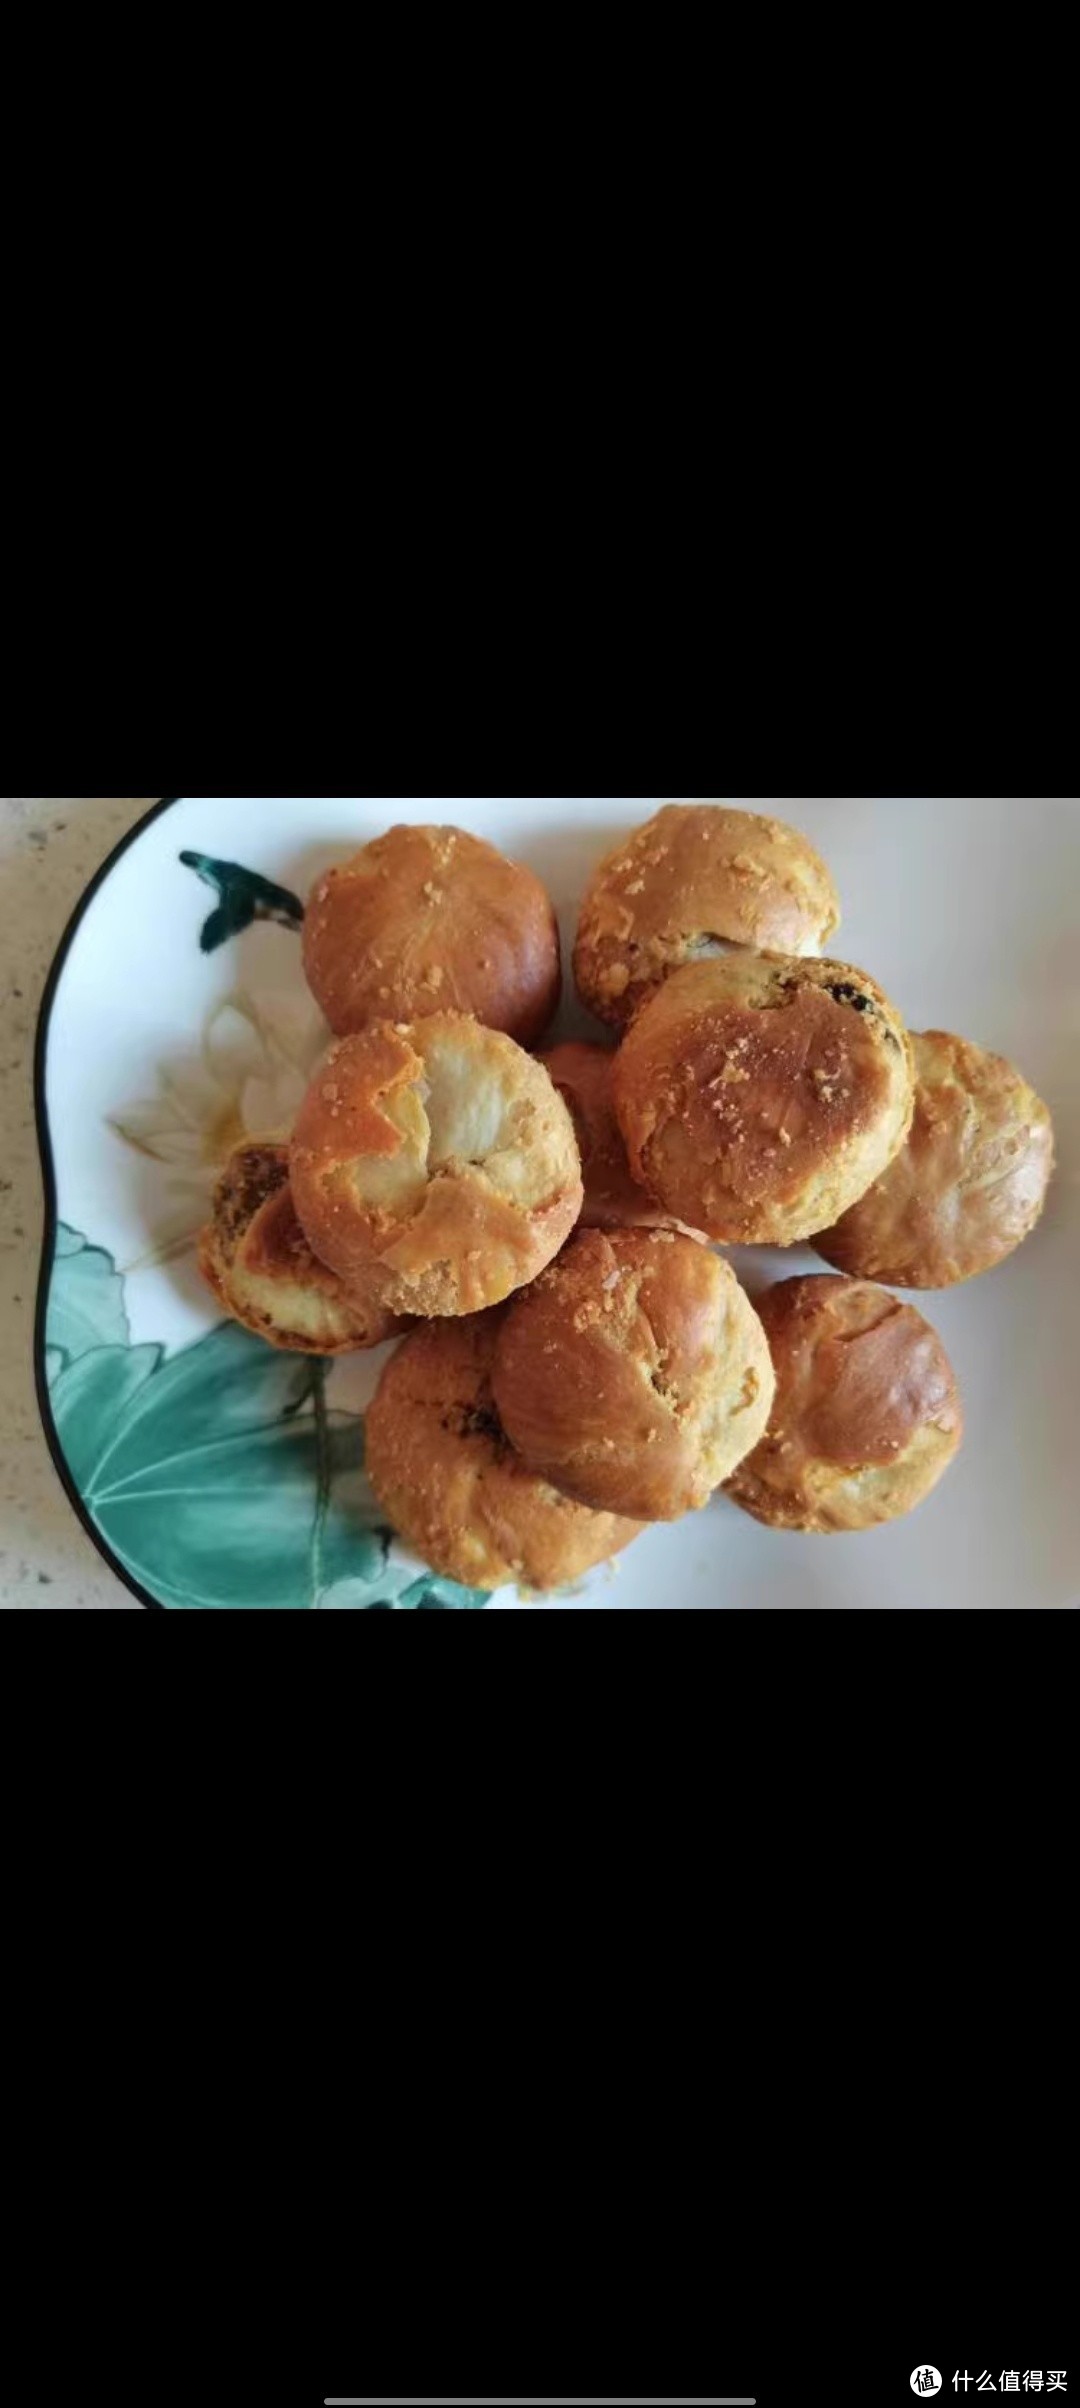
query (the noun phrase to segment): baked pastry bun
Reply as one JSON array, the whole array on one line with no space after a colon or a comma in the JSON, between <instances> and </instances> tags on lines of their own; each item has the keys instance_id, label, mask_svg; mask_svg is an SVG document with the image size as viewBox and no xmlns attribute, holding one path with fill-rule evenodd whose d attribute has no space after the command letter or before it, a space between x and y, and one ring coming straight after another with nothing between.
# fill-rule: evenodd
<instances>
[{"instance_id":1,"label":"baked pastry bun","mask_svg":"<svg viewBox=\"0 0 1080 2408\"><path fill-rule=\"evenodd\" d=\"M895 1007L866 972L837 962L788 959L741 951L679 969L642 1005L615 1059L614 1099L632 1173L673 1215L721 1242L793 1244L828 1226L878 1178L904 1142L914 1105L911 1044Z\"/></svg>"},{"instance_id":2,"label":"baked pastry bun","mask_svg":"<svg viewBox=\"0 0 1080 2408\"><path fill-rule=\"evenodd\" d=\"M366 1466L371 1487L394 1527L415 1551L441 1575L488 1590L516 1580L543 1591L568 1582L625 1547L639 1533L637 1522L581 1507L524 1466L501 1429L491 1394L491 1360L501 1315L496 1312L450 1322L433 1322L415 1331L388 1361L366 1420Z\"/></svg>"},{"instance_id":3,"label":"baked pastry bun","mask_svg":"<svg viewBox=\"0 0 1080 2408\"><path fill-rule=\"evenodd\" d=\"M297 1218L289 1185L287 1144L269 1141L243 1144L232 1152L216 1185L212 1219L200 1235L198 1261L204 1279L229 1315L274 1346L311 1354L332 1355L372 1347L400 1333L407 1324L386 1306L382 1273L372 1264L349 1286L313 1255Z\"/></svg>"},{"instance_id":4,"label":"baked pastry bun","mask_svg":"<svg viewBox=\"0 0 1080 2408\"><path fill-rule=\"evenodd\" d=\"M759 1520L777 1528L822 1533L864 1529L907 1513L928 1494L951 1462L962 1440L962 1413L955 1378L941 1340L917 1310L868 1283L824 1275L782 1281L757 1301L777 1376L775 1398L765 1437L727 1483L730 1496Z\"/></svg>"},{"instance_id":5,"label":"baked pastry bun","mask_svg":"<svg viewBox=\"0 0 1080 2408\"><path fill-rule=\"evenodd\" d=\"M634 1226L683 1228L682 1224L664 1210L632 1177L614 1107L612 1088L614 1053L598 1043L567 1041L539 1056L571 1114L581 1158L584 1189L581 1226ZM685 1231L689 1235L701 1238L699 1232Z\"/></svg>"},{"instance_id":6,"label":"baked pastry bun","mask_svg":"<svg viewBox=\"0 0 1080 2408\"><path fill-rule=\"evenodd\" d=\"M530 1046L541 1036L557 1006L561 984L558 928L552 903L538 878L487 843L453 827L398 825L364 847L352 860L320 877L311 893L303 929L303 961L309 984L336 1035L349 1034L378 1019L409 1021L436 1011L460 1010Z\"/></svg>"},{"instance_id":7,"label":"baked pastry bun","mask_svg":"<svg viewBox=\"0 0 1080 2408\"><path fill-rule=\"evenodd\" d=\"M642 1519L671 1520L702 1505L764 1433L775 1385L765 1333L729 1266L708 1249L670 1230L625 1230L577 1232L553 1266L508 1306L496 1341L492 1390L502 1426L529 1466L585 1505Z\"/></svg>"},{"instance_id":8,"label":"baked pastry bun","mask_svg":"<svg viewBox=\"0 0 1080 2408\"><path fill-rule=\"evenodd\" d=\"M582 904L574 952L574 977L583 1002L601 1019L616 1027L625 1026L647 993L675 969L733 945L799 956L819 951L839 924L839 900L824 861L797 830L769 817L707 804L666 806L605 859L594 874Z\"/></svg>"},{"instance_id":9,"label":"baked pastry bun","mask_svg":"<svg viewBox=\"0 0 1080 2408\"><path fill-rule=\"evenodd\" d=\"M931 1031L912 1035L916 1075L914 1118L905 1145L862 1197L831 1228L814 1238L818 1253L843 1271L903 1288L942 1288L998 1265L1029 1234L1041 1214L1053 1168L1053 1128L1047 1107L1008 1060L948 1033Z\"/></svg>"},{"instance_id":10,"label":"baked pastry bun","mask_svg":"<svg viewBox=\"0 0 1080 2408\"><path fill-rule=\"evenodd\" d=\"M462 1014L439 1013L405 1026L379 1022L333 1047L309 1088L296 1122L289 1159L296 1209L313 1251L349 1281L381 1265L392 1309L424 1316L454 1316L495 1304L538 1273L558 1250L579 1215L583 1194L577 1145L569 1113L544 1068L507 1037Z\"/></svg>"}]
</instances>

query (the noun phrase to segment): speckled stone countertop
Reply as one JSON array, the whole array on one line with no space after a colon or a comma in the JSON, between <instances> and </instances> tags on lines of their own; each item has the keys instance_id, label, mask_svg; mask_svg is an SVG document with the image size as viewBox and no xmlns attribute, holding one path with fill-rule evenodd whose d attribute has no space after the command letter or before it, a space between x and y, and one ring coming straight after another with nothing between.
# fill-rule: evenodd
<instances>
[{"instance_id":1,"label":"speckled stone countertop","mask_svg":"<svg viewBox=\"0 0 1080 2408\"><path fill-rule=\"evenodd\" d=\"M52 961L72 910L105 856L157 798L0 798L0 894L3 934L0 980L4 1016L0 1060L0 1609L102 1607L141 1609L110 1573L77 1522L55 1472L41 1429L34 1388L32 1337L41 1240L42 1194L33 1105L33 1056L38 1007Z\"/></svg>"}]
</instances>

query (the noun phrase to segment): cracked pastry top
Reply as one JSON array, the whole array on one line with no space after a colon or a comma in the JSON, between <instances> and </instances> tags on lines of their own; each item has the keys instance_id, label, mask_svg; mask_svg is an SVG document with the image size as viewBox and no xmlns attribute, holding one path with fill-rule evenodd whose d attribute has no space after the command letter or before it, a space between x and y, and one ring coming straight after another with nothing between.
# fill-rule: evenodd
<instances>
[{"instance_id":1,"label":"cracked pastry top","mask_svg":"<svg viewBox=\"0 0 1080 2408\"><path fill-rule=\"evenodd\" d=\"M914 1118L904 1147L864 1195L832 1227L815 1238L816 1251L843 1271L905 1288L943 1288L1000 1264L1030 1232L1041 1214L1053 1168L1053 1127L1047 1107L1012 1063L957 1036L934 1030L912 1036L916 1076Z\"/></svg>"},{"instance_id":2,"label":"cracked pastry top","mask_svg":"<svg viewBox=\"0 0 1080 2408\"><path fill-rule=\"evenodd\" d=\"M668 805L605 858L592 877L581 907L574 953L574 979L584 1004L607 1024L624 1028L648 993L677 968L735 946L799 956L820 951L840 922L839 899L826 865L800 832L772 818L717 805Z\"/></svg>"},{"instance_id":3,"label":"cracked pastry top","mask_svg":"<svg viewBox=\"0 0 1080 2408\"><path fill-rule=\"evenodd\" d=\"M215 1189L212 1218L200 1234L198 1260L201 1274L228 1314L275 1347L324 1356L373 1347L399 1333L407 1324L386 1305L384 1276L372 1265L347 1284L313 1254L296 1215L289 1180L287 1144L268 1140L237 1146L224 1166Z\"/></svg>"},{"instance_id":4,"label":"cracked pastry top","mask_svg":"<svg viewBox=\"0 0 1080 2408\"><path fill-rule=\"evenodd\" d=\"M916 1309L867 1282L828 1276L807 1276L781 1282L757 1300L776 1374L775 1397L765 1436L727 1483L727 1493L755 1518L773 1527L817 1533L861 1530L903 1515L923 1500L949 1466L962 1440L963 1422L958 1389L948 1357L937 1334Z\"/></svg>"},{"instance_id":5,"label":"cracked pastry top","mask_svg":"<svg viewBox=\"0 0 1080 2408\"><path fill-rule=\"evenodd\" d=\"M668 1230L579 1231L552 1267L506 1309L494 1351L493 1392L502 1427L529 1466L582 1503L648 1520L669 1520L700 1507L761 1436L767 1421L775 1382L762 1325L728 1265L702 1245Z\"/></svg>"},{"instance_id":6,"label":"cracked pastry top","mask_svg":"<svg viewBox=\"0 0 1080 2408\"><path fill-rule=\"evenodd\" d=\"M914 1106L911 1043L896 1008L866 972L840 962L786 959L740 951L679 969L642 1005L615 1059L614 1098L632 1172L674 1216L721 1242L793 1244L828 1226L877 1178L904 1143Z\"/></svg>"},{"instance_id":7,"label":"cracked pastry top","mask_svg":"<svg viewBox=\"0 0 1080 2408\"><path fill-rule=\"evenodd\" d=\"M309 984L336 1035L351 1034L374 1020L408 1021L447 1009L467 1012L526 1046L537 1042L557 1006L561 985L558 927L550 898L534 873L461 829L431 825L397 825L315 882L303 925L303 963Z\"/></svg>"},{"instance_id":8,"label":"cracked pastry top","mask_svg":"<svg viewBox=\"0 0 1080 2408\"><path fill-rule=\"evenodd\" d=\"M351 1278L380 1265L393 1310L426 1316L462 1315L499 1302L546 1266L573 1227L583 1202L580 1163L571 1117L544 1068L507 1037L462 1015L441 1012L406 1026L377 1023L334 1046L313 1080L298 1115L289 1157L296 1209L313 1251L343 1277Z\"/></svg>"},{"instance_id":9,"label":"cracked pastry top","mask_svg":"<svg viewBox=\"0 0 1080 2408\"><path fill-rule=\"evenodd\" d=\"M385 1367L366 1421L366 1468L373 1491L399 1535L439 1573L469 1586L494 1589L514 1580L543 1591L576 1579L629 1544L640 1530L636 1521L582 1507L525 1466L502 1430L491 1390L491 1359L502 1314L496 1311L454 1321L428 1323L407 1338Z\"/></svg>"},{"instance_id":10,"label":"cracked pastry top","mask_svg":"<svg viewBox=\"0 0 1080 2408\"><path fill-rule=\"evenodd\" d=\"M568 1041L538 1055L571 1113L581 1158L584 1193L581 1226L635 1226L684 1227L632 1177L614 1107L612 1078L615 1054L604 1046L590 1042ZM700 1237L700 1233L688 1230L684 1234Z\"/></svg>"}]
</instances>

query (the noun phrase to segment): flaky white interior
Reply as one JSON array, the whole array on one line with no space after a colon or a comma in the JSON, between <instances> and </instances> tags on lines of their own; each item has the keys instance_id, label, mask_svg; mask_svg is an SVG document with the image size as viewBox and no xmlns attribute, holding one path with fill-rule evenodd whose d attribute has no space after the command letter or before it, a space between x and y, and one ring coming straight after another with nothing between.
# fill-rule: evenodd
<instances>
[{"instance_id":1,"label":"flaky white interior","mask_svg":"<svg viewBox=\"0 0 1080 2408\"><path fill-rule=\"evenodd\" d=\"M480 1172L495 1192L526 1211L546 1202L558 1180L535 1094L521 1091L520 1062L494 1046L478 1059L475 1024L469 1023L469 1050L442 1029L429 1033L422 1022L412 1032L412 1041L424 1060L424 1077L384 1098L381 1108L400 1132L404 1143L394 1156L360 1156L351 1163L350 1174L358 1201L404 1219L420 1205L427 1186L436 1178L470 1169Z\"/></svg>"},{"instance_id":2,"label":"flaky white interior","mask_svg":"<svg viewBox=\"0 0 1080 2408\"><path fill-rule=\"evenodd\" d=\"M348 1342L357 1332L358 1318L343 1299L332 1298L323 1288L256 1273L246 1267L242 1242L229 1271L229 1290L233 1306L267 1319L277 1330L318 1345Z\"/></svg>"}]
</instances>

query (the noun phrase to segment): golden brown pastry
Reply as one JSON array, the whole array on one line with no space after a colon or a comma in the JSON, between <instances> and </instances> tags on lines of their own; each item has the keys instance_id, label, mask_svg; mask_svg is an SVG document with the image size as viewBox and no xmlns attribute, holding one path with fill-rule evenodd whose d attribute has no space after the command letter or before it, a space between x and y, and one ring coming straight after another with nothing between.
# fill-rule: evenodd
<instances>
[{"instance_id":1,"label":"golden brown pastry","mask_svg":"<svg viewBox=\"0 0 1080 2408\"><path fill-rule=\"evenodd\" d=\"M766 1435L728 1482L728 1494L759 1520L777 1528L822 1533L864 1529L904 1514L922 1501L946 1470L962 1441L963 1419L955 1378L940 1338L915 1308L866 1283L824 1275L782 1281L757 1301L777 1376L775 1399Z\"/></svg>"},{"instance_id":2,"label":"golden brown pastry","mask_svg":"<svg viewBox=\"0 0 1080 2408\"><path fill-rule=\"evenodd\" d=\"M558 1004L561 982L558 928L551 900L537 877L481 840L453 827L397 825L315 883L303 928L303 960L308 981L335 1034L351 1034L374 1020L410 1021L432 1013L458 1009L530 1046L540 1037Z\"/></svg>"},{"instance_id":3,"label":"golden brown pastry","mask_svg":"<svg viewBox=\"0 0 1080 2408\"><path fill-rule=\"evenodd\" d=\"M668 1521L701 1506L765 1430L775 1382L761 1325L729 1266L706 1248L668 1230L625 1229L576 1233L553 1266L508 1306L496 1342L493 1377L496 1410L510 1440L533 1469L586 1505L643 1519Z\"/></svg>"},{"instance_id":4,"label":"golden brown pastry","mask_svg":"<svg viewBox=\"0 0 1080 2408\"><path fill-rule=\"evenodd\" d=\"M348 1285L313 1255L295 1213L289 1182L287 1144L268 1141L237 1146L224 1167L215 1189L213 1218L201 1233L198 1258L201 1274L229 1315L272 1345L311 1354L331 1355L372 1347L399 1333L407 1324L386 1306L382 1273L373 1265Z\"/></svg>"},{"instance_id":5,"label":"golden brown pastry","mask_svg":"<svg viewBox=\"0 0 1080 2408\"><path fill-rule=\"evenodd\" d=\"M570 1581L625 1547L638 1534L639 1524L610 1514L594 1513L566 1497L524 1466L502 1431L491 1395L491 1360L501 1315L497 1312L451 1322L434 1322L414 1332L388 1361L366 1420L366 1465L372 1488L396 1530L438 1573L470 1586L493 1589L513 1580L546 1590Z\"/></svg>"},{"instance_id":6,"label":"golden brown pastry","mask_svg":"<svg viewBox=\"0 0 1080 2408\"><path fill-rule=\"evenodd\" d=\"M378 1022L334 1047L313 1080L298 1116L289 1160L296 1209L313 1250L344 1278L355 1279L375 1263L382 1267L392 1309L424 1316L462 1315L496 1303L539 1272L558 1250L579 1215L583 1194L577 1146L570 1115L543 1067L507 1037L463 1015L441 1012L404 1027Z\"/></svg>"},{"instance_id":7,"label":"golden brown pastry","mask_svg":"<svg viewBox=\"0 0 1080 2408\"><path fill-rule=\"evenodd\" d=\"M825 864L800 832L772 818L712 805L668 805L611 853L595 872L582 903L574 955L574 976L582 1000L599 1018L617 1027L626 1025L645 996L673 970L733 945L799 956L819 951L840 922L838 897Z\"/></svg>"},{"instance_id":8,"label":"golden brown pastry","mask_svg":"<svg viewBox=\"0 0 1080 2408\"><path fill-rule=\"evenodd\" d=\"M911 1044L895 1007L865 971L840 963L779 958L742 951L679 969L641 1006L615 1059L614 1098L632 1172L674 1215L718 1241L789 1245L829 1225L878 1177L904 1141L914 1105Z\"/></svg>"},{"instance_id":9,"label":"golden brown pastry","mask_svg":"<svg viewBox=\"0 0 1080 2408\"><path fill-rule=\"evenodd\" d=\"M632 1177L614 1109L612 1086L614 1052L594 1043L567 1041L539 1056L571 1113L581 1158L584 1187L582 1226L644 1226L682 1229L683 1225L652 1198ZM701 1238L701 1232L684 1231L688 1235Z\"/></svg>"},{"instance_id":10,"label":"golden brown pastry","mask_svg":"<svg viewBox=\"0 0 1080 2408\"><path fill-rule=\"evenodd\" d=\"M999 1263L1031 1232L1042 1210L1053 1167L1053 1128L1047 1107L1008 1060L946 1032L913 1034L916 1080L914 1119L905 1145L865 1194L832 1227L815 1238L816 1251L843 1271L905 1288L941 1288L969 1278Z\"/></svg>"}]
</instances>

